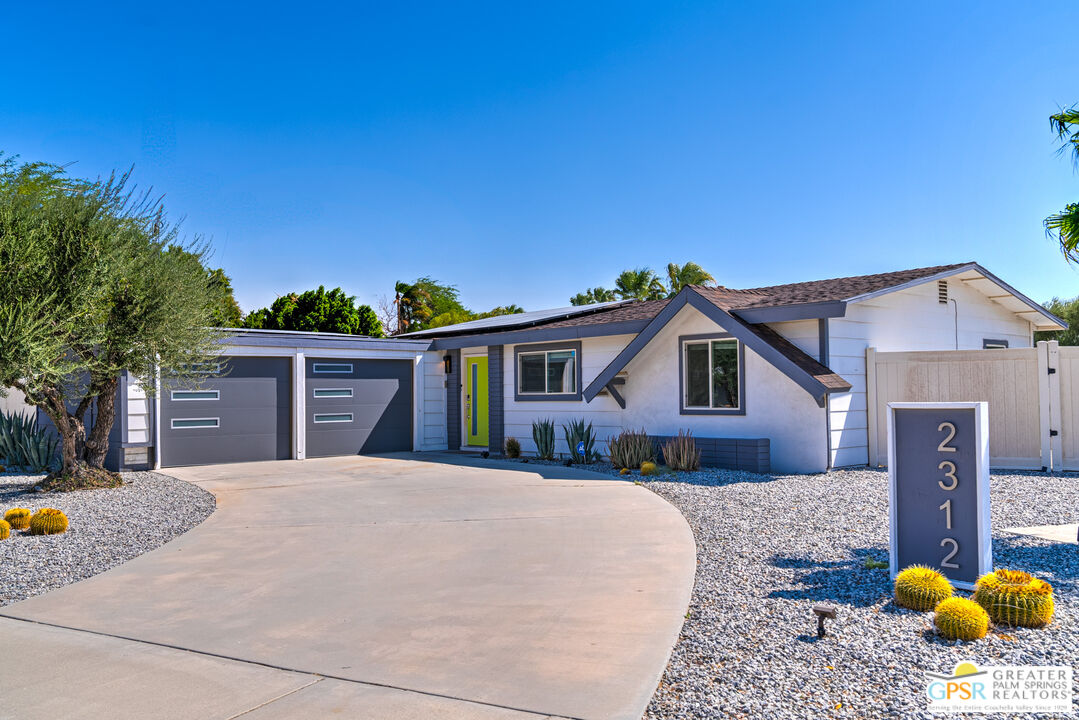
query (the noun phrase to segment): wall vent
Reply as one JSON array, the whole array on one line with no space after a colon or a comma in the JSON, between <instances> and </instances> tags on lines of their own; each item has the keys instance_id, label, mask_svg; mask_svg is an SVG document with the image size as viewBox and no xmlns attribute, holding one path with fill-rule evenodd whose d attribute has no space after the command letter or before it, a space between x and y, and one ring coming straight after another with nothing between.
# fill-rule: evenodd
<instances>
[{"instance_id":1,"label":"wall vent","mask_svg":"<svg viewBox=\"0 0 1079 720\"><path fill-rule=\"evenodd\" d=\"M948 284L947 280L938 280L938 302L941 304L947 304L949 299L948 296Z\"/></svg>"}]
</instances>

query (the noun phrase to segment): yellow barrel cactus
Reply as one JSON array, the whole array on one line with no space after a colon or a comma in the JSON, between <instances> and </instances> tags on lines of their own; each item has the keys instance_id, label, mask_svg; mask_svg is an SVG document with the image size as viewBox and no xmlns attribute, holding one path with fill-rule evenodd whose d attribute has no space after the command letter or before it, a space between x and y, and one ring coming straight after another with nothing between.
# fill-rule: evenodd
<instances>
[{"instance_id":1,"label":"yellow barrel cactus","mask_svg":"<svg viewBox=\"0 0 1079 720\"><path fill-rule=\"evenodd\" d=\"M979 578L976 584L973 599L987 611L993 622L1005 625L1037 628L1045 626L1051 621L1055 610L1052 585L1021 571L998 569Z\"/></svg>"},{"instance_id":2,"label":"yellow barrel cactus","mask_svg":"<svg viewBox=\"0 0 1079 720\"><path fill-rule=\"evenodd\" d=\"M0 540L5 540L10 536L11 528L10 524L6 521L0 519Z\"/></svg>"},{"instance_id":3,"label":"yellow barrel cactus","mask_svg":"<svg viewBox=\"0 0 1079 720\"><path fill-rule=\"evenodd\" d=\"M66 516L62 511L52 508L43 508L31 516L29 525L30 535L48 535L64 533L68 528L68 520Z\"/></svg>"},{"instance_id":4,"label":"yellow barrel cactus","mask_svg":"<svg viewBox=\"0 0 1079 720\"><path fill-rule=\"evenodd\" d=\"M656 464L652 462L646 461L640 465L640 471L643 476L651 476L656 474Z\"/></svg>"},{"instance_id":5,"label":"yellow barrel cactus","mask_svg":"<svg viewBox=\"0 0 1079 720\"><path fill-rule=\"evenodd\" d=\"M895 603L902 607L924 612L932 610L942 601L952 596L954 592L950 583L942 574L928 567L915 565L905 569L898 574L895 581Z\"/></svg>"},{"instance_id":6,"label":"yellow barrel cactus","mask_svg":"<svg viewBox=\"0 0 1079 720\"><path fill-rule=\"evenodd\" d=\"M977 603L969 599L958 597L950 597L939 603L935 609L934 623L940 635L948 639L969 641L984 637L988 629L989 617L985 610Z\"/></svg>"},{"instance_id":7,"label":"yellow barrel cactus","mask_svg":"<svg viewBox=\"0 0 1079 720\"><path fill-rule=\"evenodd\" d=\"M12 508L5 513L3 519L10 524L11 528L17 530L24 530L28 528L32 511L26 508Z\"/></svg>"}]
</instances>

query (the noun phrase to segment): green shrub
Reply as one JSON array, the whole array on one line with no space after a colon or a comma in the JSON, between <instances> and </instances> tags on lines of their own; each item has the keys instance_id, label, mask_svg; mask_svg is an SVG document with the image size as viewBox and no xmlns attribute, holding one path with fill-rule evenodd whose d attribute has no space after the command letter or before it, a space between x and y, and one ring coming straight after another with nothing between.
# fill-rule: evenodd
<instances>
[{"instance_id":1,"label":"green shrub","mask_svg":"<svg viewBox=\"0 0 1079 720\"><path fill-rule=\"evenodd\" d=\"M678 435L667 442L663 448L663 456L665 464L674 471L697 471L700 467L701 452L697 447L690 431L679 430Z\"/></svg>"},{"instance_id":2,"label":"green shrub","mask_svg":"<svg viewBox=\"0 0 1079 720\"><path fill-rule=\"evenodd\" d=\"M952 596L954 592L950 582L940 573L928 567L915 565L907 568L898 574L895 581L895 601L898 606L924 612L932 610L942 601Z\"/></svg>"},{"instance_id":3,"label":"green shrub","mask_svg":"<svg viewBox=\"0 0 1079 720\"><path fill-rule=\"evenodd\" d=\"M615 438L610 438L607 443L612 464L617 468L638 469L643 462L655 462L655 448L644 429L638 431L628 430L623 431Z\"/></svg>"},{"instance_id":4,"label":"green shrub","mask_svg":"<svg viewBox=\"0 0 1079 720\"><path fill-rule=\"evenodd\" d=\"M550 419L533 422L532 427L533 439L537 449L537 455L540 459L549 460L554 460L555 444L555 429L554 424Z\"/></svg>"},{"instance_id":5,"label":"green shrub","mask_svg":"<svg viewBox=\"0 0 1079 720\"><path fill-rule=\"evenodd\" d=\"M947 639L969 641L985 637L988 628L989 617L985 610L977 603L969 599L958 597L950 597L940 602L935 609L934 623L939 633Z\"/></svg>"},{"instance_id":6,"label":"green shrub","mask_svg":"<svg viewBox=\"0 0 1079 720\"><path fill-rule=\"evenodd\" d=\"M586 424L584 420L575 420L563 426L564 434L572 460L576 463L589 463L599 460L601 456L594 448L596 439L591 422ZM582 440L584 444L584 453L579 453L577 447Z\"/></svg>"},{"instance_id":7,"label":"green shrub","mask_svg":"<svg viewBox=\"0 0 1079 720\"><path fill-rule=\"evenodd\" d=\"M51 508L43 508L35 513L30 519L29 528L31 535L50 535L64 533L68 528L68 520L63 512L57 509Z\"/></svg>"},{"instance_id":8,"label":"green shrub","mask_svg":"<svg viewBox=\"0 0 1079 720\"><path fill-rule=\"evenodd\" d=\"M995 624L1036 628L1046 626L1051 620L1055 610L1052 585L1023 572L1003 569L979 577L973 595L973 600L986 610Z\"/></svg>"},{"instance_id":9,"label":"green shrub","mask_svg":"<svg viewBox=\"0 0 1079 720\"><path fill-rule=\"evenodd\" d=\"M56 458L58 442L53 434L38 426L36 418L28 417L18 413L8 413L0 412L0 454L9 466L18 466L35 473L48 471Z\"/></svg>"},{"instance_id":10,"label":"green shrub","mask_svg":"<svg viewBox=\"0 0 1079 720\"><path fill-rule=\"evenodd\" d=\"M514 459L519 458L521 453L521 447L519 441L512 437L510 437L505 440L504 447L504 452L506 457Z\"/></svg>"}]
</instances>

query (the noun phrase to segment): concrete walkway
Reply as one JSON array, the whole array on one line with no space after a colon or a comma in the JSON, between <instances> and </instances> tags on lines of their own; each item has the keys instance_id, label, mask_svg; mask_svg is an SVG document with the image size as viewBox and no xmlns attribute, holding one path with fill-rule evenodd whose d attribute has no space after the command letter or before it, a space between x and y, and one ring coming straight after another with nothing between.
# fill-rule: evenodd
<instances>
[{"instance_id":1,"label":"concrete walkway","mask_svg":"<svg viewBox=\"0 0 1079 720\"><path fill-rule=\"evenodd\" d=\"M209 520L180 538L107 573L0 610L0 718L249 718L259 720L333 715L369 718L640 718L662 672L688 605L695 568L693 535L678 511L643 487L572 469L417 455L395 458L355 457L173 469L167 472L214 492L219 508Z\"/></svg>"}]
</instances>

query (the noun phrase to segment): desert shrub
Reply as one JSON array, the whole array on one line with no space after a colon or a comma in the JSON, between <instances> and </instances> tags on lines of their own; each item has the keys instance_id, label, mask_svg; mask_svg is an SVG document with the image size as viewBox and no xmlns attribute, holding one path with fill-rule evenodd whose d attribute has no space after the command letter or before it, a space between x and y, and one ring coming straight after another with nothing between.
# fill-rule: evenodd
<instances>
[{"instance_id":1,"label":"desert shrub","mask_svg":"<svg viewBox=\"0 0 1079 720\"><path fill-rule=\"evenodd\" d=\"M512 437L510 437L505 439L504 448L504 452L506 457L515 459L520 457L521 451L521 447L519 441Z\"/></svg>"},{"instance_id":2,"label":"desert shrub","mask_svg":"<svg viewBox=\"0 0 1079 720\"><path fill-rule=\"evenodd\" d=\"M667 442L663 448L663 456L665 464L673 470L684 471L697 471L700 467L701 452L697 447L691 433L680 429L678 435Z\"/></svg>"},{"instance_id":3,"label":"desert shrub","mask_svg":"<svg viewBox=\"0 0 1079 720\"><path fill-rule=\"evenodd\" d=\"M932 610L942 601L952 596L954 592L950 582L940 573L928 567L915 565L907 568L898 574L895 581L895 602L899 606L924 612Z\"/></svg>"},{"instance_id":4,"label":"desert shrub","mask_svg":"<svg viewBox=\"0 0 1079 720\"><path fill-rule=\"evenodd\" d=\"M655 448L644 429L638 431L632 430L624 430L617 437L608 439L608 448L612 464L617 468L626 468L635 469L640 467L643 462L655 462Z\"/></svg>"},{"instance_id":5,"label":"desert shrub","mask_svg":"<svg viewBox=\"0 0 1079 720\"><path fill-rule=\"evenodd\" d=\"M935 609L934 623L939 633L947 639L968 641L983 638L986 634L989 622L989 617L985 610L977 603L969 599L958 597L950 597L940 602Z\"/></svg>"},{"instance_id":6,"label":"desert shrub","mask_svg":"<svg viewBox=\"0 0 1079 720\"><path fill-rule=\"evenodd\" d=\"M572 460L577 463L589 463L600 459L600 454L594 450L596 439L591 422L586 424L584 420L575 420L563 425L564 434ZM584 453L579 453L577 447L582 440L584 444Z\"/></svg>"},{"instance_id":7,"label":"desert shrub","mask_svg":"<svg viewBox=\"0 0 1079 720\"><path fill-rule=\"evenodd\" d=\"M1044 626L1050 622L1055 610L1052 585L1021 571L1000 569L978 578L973 595L973 600L986 610L993 622L1005 625L1036 628Z\"/></svg>"},{"instance_id":8,"label":"desert shrub","mask_svg":"<svg viewBox=\"0 0 1079 720\"><path fill-rule=\"evenodd\" d=\"M30 519L29 528L31 535L50 535L63 533L67 531L68 527L68 520L66 516L62 511L52 508L43 508L35 513Z\"/></svg>"},{"instance_id":9,"label":"desert shrub","mask_svg":"<svg viewBox=\"0 0 1079 720\"><path fill-rule=\"evenodd\" d=\"M5 513L3 519L10 524L13 529L20 530L24 530L28 528L32 511L26 508L12 508Z\"/></svg>"},{"instance_id":10,"label":"desert shrub","mask_svg":"<svg viewBox=\"0 0 1079 720\"><path fill-rule=\"evenodd\" d=\"M8 538L11 532L11 525L7 522L3 520L0 520L0 540L4 540Z\"/></svg>"},{"instance_id":11,"label":"desert shrub","mask_svg":"<svg viewBox=\"0 0 1079 720\"><path fill-rule=\"evenodd\" d=\"M640 471L642 476L651 476L657 474L657 467L655 463L646 461L640 465Z\"/></svg>"},{"instance_id":12,"label":"desert shrub","mask_svg":"<svg viewBox=\"0 0 1079 720\"><path fill-rule=\"evenodd\" d=\"M537 455L540 459L553 460L555 449L555 429L554 424L550 419L533 422L532 427L533 439L537 449Z\"/></svg>"},{"instance_id":13,"label":"desert shrub","mask_svg":"<svg viewBox=\"0 0 1079 720\"><path fill-rule=\"evenodd\" d=\"M35 473L49 470L57 456L58 438L39 426L35 417L28 417L18 413L8 413L0 412L0 454L8 465L21 467Z\"/></svg>"}]
</instances>

